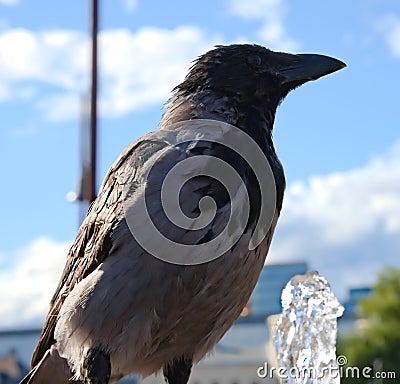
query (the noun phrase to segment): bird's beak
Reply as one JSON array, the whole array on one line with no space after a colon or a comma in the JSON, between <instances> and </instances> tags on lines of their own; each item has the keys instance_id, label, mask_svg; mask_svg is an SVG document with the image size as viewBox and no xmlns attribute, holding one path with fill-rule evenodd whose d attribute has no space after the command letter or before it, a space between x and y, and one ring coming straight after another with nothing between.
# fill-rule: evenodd
<instances>
[{"instance_id":1,"label":"bird's beak","mask_svg":"<svg viewBox=\"0 0 400 384\"><path fill-rule=\"evenodd\" d=\"M303 83L311 80L315 80L321 77L344 68L347 65L341 61L331 57L317 54L299 54L295 55L288 55L282 60L278 70L283 79L282 84L295 83Z\"/></svg>"}]
</instances>

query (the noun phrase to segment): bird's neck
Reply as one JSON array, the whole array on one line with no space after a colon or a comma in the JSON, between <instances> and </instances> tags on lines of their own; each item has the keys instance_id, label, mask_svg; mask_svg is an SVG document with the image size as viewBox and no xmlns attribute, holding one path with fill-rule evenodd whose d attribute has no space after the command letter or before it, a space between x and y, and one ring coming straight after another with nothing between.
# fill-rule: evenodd
<instances>
[{"instance_id":1,"label":"bird's neck","mask_svg":"<svg viewBox=\"0 0 400 384\"><path fill-rule=\"evenodd\" d=\"M169 101L168 107L163 116L161 121L160 126L165 126L186 120L199 119L208 119L222 121L238 127L251 136L257 143L263 147L267 144L268 146L272 146L272 132L275 116L276 106L265 105L264 101L253 100L250 102L242 100L240 96L235 95L231 96L221 95L215 92L208 90L203 90L195 93L185 94L179 91Z\"/></svg>"},{"instance_id":2,"label":"bird's neck","mask_svg":"<svg viewBox=\"0 0 400 384\"><path fill-rule=\"evenodd\" d=\"M188 94L186 95L177 93L170 101L168 107L161 120L160 127L166 127L172 124L187 120L198 119L207 119L216 120L228 123L239 128L250 136L256 142L267 157L269 161L276 180L277 190L277 208L279 212L281 208L285 186L285 179L283 169L275 151L272 139L272 132L277 105L265 105L254 100L254 102L244 102L238 97L220 96L209 91L203 91L195 94Z\"/></svg>"}]
</instances>

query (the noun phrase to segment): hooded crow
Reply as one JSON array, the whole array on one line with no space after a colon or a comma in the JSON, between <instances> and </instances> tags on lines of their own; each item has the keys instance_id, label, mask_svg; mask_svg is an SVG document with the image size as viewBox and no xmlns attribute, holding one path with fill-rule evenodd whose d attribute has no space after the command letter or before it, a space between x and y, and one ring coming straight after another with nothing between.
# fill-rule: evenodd
<instances>
[{"instance_id":1,"label":"hooded crow","mask_svg":"<svg viewBox=\"0 0 400 384\"><path fill-rule=\"evenodd\" d=\"M31 363L31 370L22 382L36 384L99 383L114 383L128 374L137 374L144 377L162 370L168 384L187 384L192 367L212 349L237 319L250 297L264 263L281 209L285 186L284 171L273 146L272 131L277 107L290 91L305 83L344 68L344 63L331 57L315 54L293 54L275 52L258 45L236 44L227 46L217 46L197 59L182 83L175 88L157 130L132 143L124 150L106 175L97 198L92 204L71 248L58 286L51 301L49 312ZM178 208L168 210L168 204L177 204ZM264 168L258 168L265 159Z\"/></svg>"}]
</instances>

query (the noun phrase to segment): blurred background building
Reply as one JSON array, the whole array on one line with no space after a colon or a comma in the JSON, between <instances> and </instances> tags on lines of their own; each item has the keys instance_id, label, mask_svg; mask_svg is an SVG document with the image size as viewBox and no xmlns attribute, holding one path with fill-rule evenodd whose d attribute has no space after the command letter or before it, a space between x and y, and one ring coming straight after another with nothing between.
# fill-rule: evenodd
<instances>
[{"instance_id":1,"label":"blurred background building","mask_svg":"<svg viewBox=\"0 0 400 384\"><path fill-rule=\"evenodd\" d=\"M282 290L288 281L296 274L305 274L309 268L305 262L297 262L299 263L275 264L271 264L264 267L252 295L249 305L249 313L251 318L258 321L262 321L269 315L281 312L281 294Z\"/></svg>"}]
</instances>

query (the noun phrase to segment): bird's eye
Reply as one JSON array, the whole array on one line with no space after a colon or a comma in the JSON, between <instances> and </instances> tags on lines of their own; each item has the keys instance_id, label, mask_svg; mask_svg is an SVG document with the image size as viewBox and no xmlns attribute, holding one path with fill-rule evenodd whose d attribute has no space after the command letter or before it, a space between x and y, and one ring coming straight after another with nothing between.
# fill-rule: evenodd
<instances>
[{"instance_id":1,"label":"bird's eye","mask_svg":"<svg viewBox=\"0 0 400 384\"><path fill-rule=\"evenodd\" d=\"M260 56L256 55L249 55L247 59L247 63L252 66L255 67L260 67L262 60Z\"/></svg>"}]
</instances>

